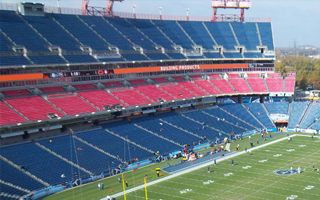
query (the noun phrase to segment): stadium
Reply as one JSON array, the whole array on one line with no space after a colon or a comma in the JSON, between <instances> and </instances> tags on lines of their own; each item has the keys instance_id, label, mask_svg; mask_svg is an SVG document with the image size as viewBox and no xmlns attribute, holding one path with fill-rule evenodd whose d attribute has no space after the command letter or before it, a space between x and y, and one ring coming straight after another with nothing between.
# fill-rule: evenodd
<instances>
[{"instance_id":1,"label":"stadium","mask_svg":"<svg viewBox=\"0 0 320 200\"><path fill-rule=\"evenodd\" d=\"M27 2L17 4L1 3L0 16L0 145L0 198L5 200L20 199L30 200L43 199L207 199L320 199L320 136L320 103L316 101L299 101L295 99L296 72L279 73L275 71L276 57L272 24L270 20L250 20L245 17L245 11L251 7L250 0L212 0L213 15L209 20L188 15L179 17L167 16L161 13L152 15L116 12L112 9L117 0L108 0L106 9L90 6L89 1L83 0L82 9L70 9ZM217 15L219 9L230 9L241 14Z\"/></svg>"}]
</instances>

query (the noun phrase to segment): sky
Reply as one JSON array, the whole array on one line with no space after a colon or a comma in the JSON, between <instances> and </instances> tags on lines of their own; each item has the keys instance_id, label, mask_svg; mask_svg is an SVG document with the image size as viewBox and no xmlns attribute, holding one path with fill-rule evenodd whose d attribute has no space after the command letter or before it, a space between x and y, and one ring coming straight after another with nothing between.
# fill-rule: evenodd
<instances>
[{"instance_id":1,"label":"sky","mask_svg":"<svg viewBox=\"0 0 320 200\"><path fill-rule=\"evenodd\" d=\"M275 43L276 47L293 47L295 42L298 45L312 45L320 47L320 0L252 0L252 8L246 11L247 17L254 18L271 18L273 26ZM211 0L126 0L121 3L117 2L114 7L114 11L128 12L132 12L134 6L137 13L159 14L159 7L162 7L162 13L165 15L186 15L186 10L189 9L190 15L193 16L210 17L212 12L211 7ZM81 0L29 0L32 2L40 2L52 6L56 6L58 1L61 7L81 8ZM95 6L105 6L107 0L90 0L90 5ZM20 0L0 0L0 3L13 3L20 2ZM240 11L234 11L237 13Z\"/></svg>"}]
</instances>

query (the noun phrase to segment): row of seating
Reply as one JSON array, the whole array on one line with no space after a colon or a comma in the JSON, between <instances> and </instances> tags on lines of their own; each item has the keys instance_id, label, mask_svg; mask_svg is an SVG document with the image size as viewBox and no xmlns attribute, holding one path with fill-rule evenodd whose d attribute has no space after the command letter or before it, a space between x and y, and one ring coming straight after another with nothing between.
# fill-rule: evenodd
<instances>
[{"instance_id":1,"label":"row of seating","mask_svg":"<svg viewBox=\"0 0 320 200\"><path fill-rule=\"evenodd\" d=\"M233 22L215 22L180 21L160 20L130 19L124 18L51 14L47 13L45 17L35 16L24 16L12 11L0 10L0 26L5 34L0 34L0 40L2 44L0 51L4 53L11 53L11 55L1 56L1 65L57 64L68 63L100 62L154 60L161 60L195 58L261 58L265 57L258 47L264 46L267 50L274 51L271 26L270 22L249 22L245 23ZM14 47L25 47L28 51L27 57L16 55L11 48ZM62 56L56 55L49 51L49 47L60 47L62 50ZM115 57L113 52L106 53L109 47L117 47L120 51L120 55ZM95 57L81 51L81 47L90 47L94 51ZM203 47L204 51L203 55L195 53L194 46L199 46ZM182 47L189 53L184 55L177 51L177 47ZM235 46L244 46L243 54L239 53ZM218 46L222 47L226 53L220 54L216 48ZM144 53L138 52L136 47L142 47ZM167 53L162 53L158 47L163 47ZM21 32L25 34L16 34Z\"/></svg>"},{"instance_id":2,"label":"row of seating","mask_svg":"<svg viewBox=\"0 0 320 200\"><path fill-rule=\"evenodd\" d=\"M212 75L208 81L200 78L189 81L175 77L176 82L164 82L162 79L156 80L163 83L152 85L140 80L131 82L137 86L126 87L119 82L112 82L116 85L115 89L113 86L104 90L99 90L95 85L91 84L76 85L78 92L72 93L60 92L64 88L58 87L39 88L44 92L49 92L42 97L38 96L24 96L17 98L6 98L1 102L3 119L0 122L1 125L18 123L25 121L32 121L49 119L48 114L55 114L60 117L66 116L70 116L94 112L103 110L108 106L121 105L119 106L128 107L146 105L163 101L169 101L179 99L189 99L195 97L214 95L241 94L245 94L268 93L268 88L272 85L282 83L286 80L281 77L273 78L278 80L278 82L269 82L269 78L265 79L257 77L240 78L238 74L230 74L229 79L223 79L218 75ZM8 91L2 93L11 96L31 93ZM277 92L280 93L285 92L281 86ZM294 86L289 88L285 87L291 91ZM50 92L57 92L55 95ZM111 85L106 83L107 87Z\"/></svg>"}]
</instances>

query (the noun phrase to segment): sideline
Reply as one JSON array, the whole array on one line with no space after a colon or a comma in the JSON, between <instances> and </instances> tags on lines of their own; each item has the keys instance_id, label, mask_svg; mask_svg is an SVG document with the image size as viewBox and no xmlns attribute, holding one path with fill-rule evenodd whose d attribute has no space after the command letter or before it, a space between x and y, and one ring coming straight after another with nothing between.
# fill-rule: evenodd
<instances>
[{"instance_id":1,"label":"sideline","mask_svg":"<svg viewBox=\"0 0 320 200\"><path fill-rule=\"evenodd\" d=\"M151 186L164 181L172 179L181 175L189 173L208 166L214 164L214 161L210 161L201 165L195 166L195 167L184 170L171 175L169 175L160 179L152 181L148 183L147 182L147 186ZM265 147L274 144L288 139L288 137L293 137L300 136L311 137L311 135L298 134L294 134L270 142L249 149L246 151L254 151ZM247 153L244 149L243 151L239 152L223 157L216 159L216 162L219 163L221 162ZM142 185L126 190L126 194L139 190L143 189L145 185ZM116 198L122 196L123 196L123 192L120 192L113 195L110 195L111 197ZM100 199L103 200L108 200L107 197ZM315 136L313 137L320 138L320 136Z\"/></svg>"}]
</instances>

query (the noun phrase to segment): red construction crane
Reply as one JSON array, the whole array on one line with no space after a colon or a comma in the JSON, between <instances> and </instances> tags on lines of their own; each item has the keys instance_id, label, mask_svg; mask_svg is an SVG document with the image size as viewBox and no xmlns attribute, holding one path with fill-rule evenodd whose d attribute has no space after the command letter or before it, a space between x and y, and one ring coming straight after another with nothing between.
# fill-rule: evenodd
<instances>
[{"instance_id":1,"label":"red construction crane","mask_svg":"<svg viewBox=\"0 0 320 200\"><path fill-rule=\"evenodd\" d=\"M104 9L104 15L108 16L112 16L113 14L113 8L114 2L121 2L124 0L105 0L107 1L106 3L106 7L101 9L102 8L94 7L90 7L89 4L89 0L82 0L82 14L85 15L86 15L90 14L90 10L95 10L100 13L102 9L103 11Z\"/></svg>"}]
</instances>

